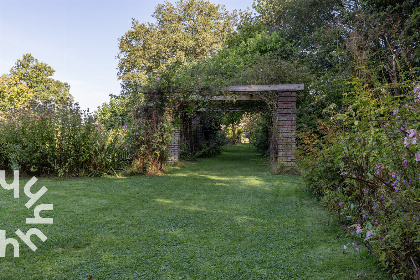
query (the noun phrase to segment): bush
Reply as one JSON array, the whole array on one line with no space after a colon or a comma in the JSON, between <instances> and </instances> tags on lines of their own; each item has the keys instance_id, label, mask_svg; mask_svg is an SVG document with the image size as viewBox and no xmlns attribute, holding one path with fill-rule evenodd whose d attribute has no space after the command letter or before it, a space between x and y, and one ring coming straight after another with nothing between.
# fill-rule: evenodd
<instances>
[{"instance_id":1,"label":"bush","mask_svg":"<svg viewBox=\"0 0 420 280\"><path fill-rule=\"evenodd\" d=\"M330 130L331 134L343 129L343 133L335 135L335 141L331 141L327 148L320 150L316 157L310 159L304 178L314 193L323 196L323 203L338 214L341 220L350 226L351 232L360 237L379 259L397 278L412 279L419 277L420 249L420 180L419 176L420 164L420 123L420 87L413 87L418 83L409 81L404 84L383 86L369 89L356 82L354 84L354 91L347 100L347 109L335 117L343 127Z\"/></svg>"},{"instance_id":2,"label":"bush","mask_svg":"<svg viewBox=\"0 0 420 280\"><path fill-rule=\"evenodd\" d=\"M124 132L118 130L108 131L96 123L92 115L87 112L82 112L78 106L74 104L61 105L49 104L35 104L12 110L2 115L2 120L0 124L0 132L3 137L0 140L0 163L2 168L10 170L19 170L25 173L38 175L47 174L62 176L72 175L76 176L91 175L98 175L106 173L114 173L122 164L120 160L124 147Z\"/></svg>"}]
</instances>

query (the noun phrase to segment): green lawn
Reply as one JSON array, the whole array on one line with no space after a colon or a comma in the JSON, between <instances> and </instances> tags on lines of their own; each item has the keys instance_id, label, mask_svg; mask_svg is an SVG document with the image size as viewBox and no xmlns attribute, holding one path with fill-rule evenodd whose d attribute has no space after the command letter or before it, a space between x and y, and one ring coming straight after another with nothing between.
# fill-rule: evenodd
<instances>
[{"instance_id":1,"label":"green lawn","mask_svg":"<svg viewBox=\"0 0 420 280\"><path fill-rule=\"evenodd\" d=\"M39 248L34 253L20 240L20 258L13 258L11 245L7 252L7 257L0 259L0 279L90 279L147 279L385 279L364 247L357 251L351 244L354 240L349 239L331 216L303 190L301 178L297 176L273 176L264 161L245 144L233 147L226 147L226 151L220 156L187 164L182 168L171 168L169 176L114 178L93 178L64 180L40 179L32 188L46 186L49 191L36 203L54 203L54 211L41 211L41 217L54 217L54 224L37 226L49 238L43 243L35 236L32 240ZM14 231L19 228L25 233L29 228L24 219L33 215L33 207L29 211L24 205L27 200L23 192L22 180L20 199L14 199L12 191L0 188L0 230L6 230L8 237L16 237Z\"/></svg>"}]
</instances>

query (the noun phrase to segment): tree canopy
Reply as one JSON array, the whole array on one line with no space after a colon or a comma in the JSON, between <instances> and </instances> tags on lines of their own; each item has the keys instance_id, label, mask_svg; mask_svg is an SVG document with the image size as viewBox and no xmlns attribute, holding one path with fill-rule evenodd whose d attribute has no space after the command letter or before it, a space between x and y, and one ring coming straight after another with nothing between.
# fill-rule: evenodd
<instances>
[{"instance_id":1,"label":"tree canopy","mask_svg":"<svg viewBox=\"0 0 420 280\"><path fill-rule=\"evenodd\" d=\"M73 98L69 92L70 86L66 83L61 82L50 77L55 73L53 68L44 63L37 60L30 54L25 54L22 59L17 60L17 61L8 74L3 74L0 78L0 110L2 111L13 108L18 108L31 102L61 104L66 104L73 101Z\"/></svg>"},{"instance_id":2,"label":"tree canopy","mask_svg":"<svg viewBox=\"0 0 420 280\"><path fill-rule=\"evenodd\" d=\"M204 0L179 0L173 4L167 1L163 4L158 4L153 15L157 23L141 23L133 18L132 27L125 35L120 38L118 59L120 60L118 75L125 91L137 85L143 84L148 74L164 70L171 63L178 62L185 64L196 61L204 57L208 57L221 48L224 38L235 26L237 14L226 11L224 6L216 5Z\"/></svg>"},{"instance_id":3,"label":"tree canopy","mask_svg":"<svg viewBox=\"0 0 420 280\"><path fill-rule=\"evenodd\" d=\"M25 54L22 59L17 60L17 61L10 71L9 77L10 77L24 83L32 91L34 100L38 102L50 102L58 104L62 103L63 104L74 101L70 93L70 86L66 83L61 82L52 78L55 71L54 69L45 63L39 61L30 54Z\"/></svg>"}]
</instances>

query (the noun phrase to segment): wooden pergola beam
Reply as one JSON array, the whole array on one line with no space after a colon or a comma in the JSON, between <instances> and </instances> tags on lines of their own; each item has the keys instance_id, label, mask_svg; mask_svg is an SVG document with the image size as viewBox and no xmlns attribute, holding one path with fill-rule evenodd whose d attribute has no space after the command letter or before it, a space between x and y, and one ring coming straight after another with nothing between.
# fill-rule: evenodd
<instances>
[{"instance_id":1,"label":"wooden pergola beam","mask_svg":"<svg viewBox=\"0 0 420 280\"><path fill-rule=\"evenodd\" d=\"M252 101L265 100L259 96L253 95L249 94L251 95L247 95L229 96L216 96L212 97L212 100L217 101L226 101L239 100Z\"/></svg>"},{"instance_id":2,"label":"wooden pergola beam","mask_svg":"<svg viewBox=\"0 0 420 280\"><path fill-rule=\"evenodd\" d=\"M245 85L231 86L223 88L221 89L223 90L231 92L254 92L273 91L281 91L286 92L284 91L293 92L303 90L304 90L304 84L279 84L275 85Z\"/></svg>"},{"instance_id":3,"label":"wooden pergola beam","mask_svg":"<svg viewBox=\"0 0 420 280\"><path fill-rule=\"evenodd\" d=\"M278 84L274 85L242 85L225 87L221 88L221 91L236 92L257 92L272 91L293 92L297 91L304 90L304 84ZM143 87L138 87L138 92L147 93L149 92L145 91ZM243 99L246 100L262 100L260 99ZM241 100L239 99L235 98L237 99L235 100Z\"/></svg>"}]
</instances>

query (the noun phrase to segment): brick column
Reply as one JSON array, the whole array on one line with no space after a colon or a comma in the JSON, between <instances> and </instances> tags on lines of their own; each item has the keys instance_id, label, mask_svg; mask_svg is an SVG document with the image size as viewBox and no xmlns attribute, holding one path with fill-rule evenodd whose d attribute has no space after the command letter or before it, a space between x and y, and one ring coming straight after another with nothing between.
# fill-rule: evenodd
<instances>
[{"instance_id":1,"label":"brick column","mask_svg":"<svg viewBox=\"0 0 420 280\"><path fill-rule=\"evenodd\" d=\"M278 148L278 162L283 163L288 166L292 166L296 164L295 154L296 150L296 92L278 92L277 105L277 129L276 133Z\"/></svg>"},{"instance_id":2,"label":"brick column","mask_svg":"<svg viewBox=\"0 0 420 280\"><path fill-rule=\"evenodd\" d=\"M171 134L171 140L168 146L168 152L169 156L168 158L168 162L172 163L177 161L179 160L180 152L180 129L178 128L174 128L172 133Z\"/></svg>"}]
</instances>

